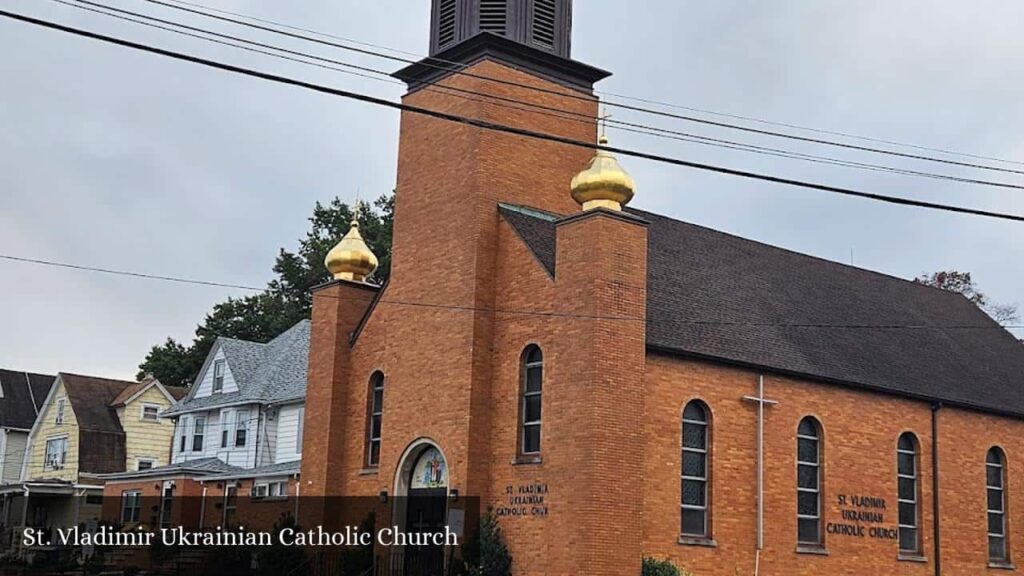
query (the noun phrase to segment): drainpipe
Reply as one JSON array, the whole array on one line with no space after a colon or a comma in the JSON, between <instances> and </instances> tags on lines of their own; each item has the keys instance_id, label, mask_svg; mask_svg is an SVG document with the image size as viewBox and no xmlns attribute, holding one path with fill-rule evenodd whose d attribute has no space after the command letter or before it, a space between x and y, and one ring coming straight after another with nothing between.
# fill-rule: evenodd
<instances>
[{"instance_id":1,"label":"drainpipe","mask_svg":"<svg viewBox=\"0 0 1024 576\"><path fill-rule=\"evenodd\" d=\"M205 521L205 513L207 492L208 488L203 481L202 486L201 505L199 519L199 524L198 528L200 531L204 529Z\"/></svg>"},{"instance_id":2,"label":"drainpipe","mask_svg":"<svg viewBox=\"0 0 1024 576\"><path fill-rule=\"evenodd\" d=\"M299 474L295 474L294 477L296 482L295 487L295 520L298 524L299 515L299 511L301 488L301 484L299 481Z\"/></svg>"},{"instance_id":3,"label":"drainpipe","mask_svg":"<svg viewBox=\"0 0 1024 576\"><path fill-rule=\"evenodd\" d=\"M934 551L935 559L934 563L936 576L941 576L941 537L940 514L939 460L938 439L938 414L942 407L942 403L934 403L932 407L932 475L933 517L933 531Z\"/></svg>"}]
</instances>

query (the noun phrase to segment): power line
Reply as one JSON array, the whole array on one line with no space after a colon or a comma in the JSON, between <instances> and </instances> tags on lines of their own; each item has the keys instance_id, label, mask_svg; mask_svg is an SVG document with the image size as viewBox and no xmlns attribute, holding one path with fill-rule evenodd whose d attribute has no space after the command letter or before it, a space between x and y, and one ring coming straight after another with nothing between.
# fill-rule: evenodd
<instances>
[{"instance_id":1,"label":"power line","mask_svg":"<svg viewBox=\"0 0 1024 576\"><path fill-rule=\"evenodd\" d=\"M133 23L290 61L380 81L402 84L398 81L392 81L388 73L381 70L280 47L156 17L86 0L77 0L73 3L67 0L52 0L60 4ZM618 129L628 132L722 148L829 165L989 186L1024 190L1024 185L1020 185L940 174L821 156L709 137L628 122L609 120L608 122L622 127ZM499 103L495 105L561 118L566 118L590 125L594 123L594 118L586 114L495 95L482 93L457 87L433 85L423 89L445 93L470 94L481 98L462 97L475 101L483 102L492 100L520 105L515 107ZM341 66L384 76L380 78L343 69L319 64L217 40L200 35L205 34L229 40ZM201 34L193 34L182 30L189 30Z\"/></svg>"},{"instance_id":2,"label":"power line","mask_svg":"<svg viewBox=\"0 0 1024 576\"><path fill-rule=\"evenodd\" d=\"M800 329L902 329L917 330L950 329L958 330L1020 328L1024 326L972 325L883 324L791 323L766 323L743 321L704 320L678 320L684 324L713 327L787 328ZM593 315L537 310L509 309L421 302L389 299L379 299L376 304L393 305L407 307L501 314L580 319L587 320L607 320L645 322L645 317L617 315ZM260 293L274 292L270 289L226 283L165 276L72 264L39 259L0 255L0 259L5 259L19 262L58 267L138 278L215 287L237 288ZM318 293L313 297L325 297L341 300L366 303L366 299L335 296Z\"/></svg>"},{"instance_id":3,"label":"power line","mask_svg":"<svg viewBox=\"0 0 1024 576\"><path fill-rule=\"evenodd\" d=\"M285 31L195 9L159 0L142 0L150 3L276 34L354 52L409 64L420 64L427 67L451 73L539 92L585 101L592 101L591 98L478 74L465 71L466 65L459 63L444 64L446 61L432 57L422 61L412 60L375 51L346 45ZM612 101L606 101L607 106L690 122L762 135L885 155L890 155L917 160L955 165L963 167L1024 175L1024 171L945 159L918 154L913 154L777 132L645 108ZM183 2L182 4L195 5Z\"/></svg>"},{"instance_id":4,"label":"power line","mask_svg":"<svg viewBox=\"0 0 1024 576\"><path fill-rule=\"evenodd\" d=\"M1024 222L1024 216L949 205L897 197L846 188L695 162L628 149L585 142L574 139L462 116L388 100L364 94L329 87L176 52L5 11L0 11L0 16L59 31L129 48L238 74L302 88L322 93L386 107L487 130L552 142L590 150L596 149L659 162L740 177L806 188L826 192L900 205L910 206Z\"/></svg>"},{"instance_id":5,"label":"power line","mask_svg":"<svg viewBox=\"0 0 1024 576\"><path fill-rule=\"evenodd\" d=\"M654 99L631 96L608 91L595 90L596 93L639 102L740 120L865 141L984 160L989 160L1009 164L1024 165L1024 162L933 147L925 146L831 130L815 128L796 124L768 120L756 117L733 114L661 101ZM255 21L297 31L304 32L368 47L379 49L424 59L426 55L337 35L232 11L212 7L183 0L170 0L174 3ZM433 56L429 59L464 69L470 66L463 63L442 59Z\"/></svg>"}]
</instances>

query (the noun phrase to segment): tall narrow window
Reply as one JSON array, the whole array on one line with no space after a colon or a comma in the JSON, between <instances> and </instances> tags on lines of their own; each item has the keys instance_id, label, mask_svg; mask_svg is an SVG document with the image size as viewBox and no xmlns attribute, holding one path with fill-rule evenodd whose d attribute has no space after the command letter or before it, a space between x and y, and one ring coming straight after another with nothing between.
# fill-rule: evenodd
<instances>
[{"instance_id":1,"label":"tall narrow window","mask_svg":"<svg viewBox=\"0 0 1024 576\"><path fill-rule=\"evenodd\" d=\"M225 360L221 359L214 360L213 373L212 393L219 393L223 391L225 370Z\"/></svg>"},{"instance_id":2,"label":"tall narrow window","mask_svg":"<svg viewBox=\"0 0 1024 576\"><path fill-rule=\"evenodd\" d=\"M196 416L193 423L192 438L193 436L192 447L192 452L199 452L203 451L205 434L206 416Z\"/></svg>"},{"instance_id":3,"label":"tall narrow window","mask_svg":"<svg viewBox=\"0 0 1024 576\"><path fill-rule=\"evenodd\" d=\"M235 425L235 410L224 410L220 416L221 440L221 448L228 448L230 443L230 437Z\"/></svg>"},{"instance_id":4,"label":"tall narrow window","mask_svg":"<svg viewBox=\"0 0 1024 576\"><path fill-rule=\"evenodd\" d=\"M57 398L56 405L55 425L62 425L64 422L64 417L66 402L66 397Z\"/></svg>"},{"instance_id":5,"label":"tall narrow window","mask_svg":"<svg viewBox=\"0 0 1024 576\"><path fill-rule=\"evenodd\" d=\"M898 513L899 551L904 554L911 554L916 555L921 553L919 527L919 485L918 481L919 471L919 456L918 443L914 434L907 432L899 437L897 449Z\"/></svg>"},{"instance_id":6,"label":"tall narrow window","mask_svg":"<svg viewBox=\"0 0 1024 576\"><path fill-rule=\"evenodd\" d=\"M186 451L188 434L188 428L189 416L182 416L179 420L178 424L180 431L179 452L182 453Z\"/></svg>"},{"instance_id":7,"label":"tall narrow window","mask_svg":"<svg viewBox=\"0 0 1024 576\"><path fill-rule=\"evenodd\" d=\"M236 413L235 422L235 447L242 447L246 446L247 440L247 434L249 427L249 410L240 410Z\"/></svg>"},{"instance_id":8,"label":"tall narrow window","mask_svg":"<svg viewBox=\"0 0 1024 576\"><path fill-rule=\"evenodd\" d=\"M522 376L521 391L522 397L520 411L520 431L519 450L522 455L538 455L541 451L542 396L543 380L543 355L541 349L535 345L531 345L524 352L522 356Z\"/></svg>"},{"instance_id":9,"label":"tall narrow window","mask_svg":"<svg viewBox=\"0 0 1024 576\"><path fill-rule=\"evenodd\" d=\"M684 408L682 420L682 463L681 534L686 537L710 538L709 513L709 434L710 428L707 408L700 401L692 401Z\"/></svg>"},{"instance_id":10,"label":"tall narrow window","mask_svg":"<svg viewBox=\"0 0 1024 576\"><path fill-rule=\"evenodd\" d=\"M381 446L384 390L384 374L377 370L371 377L369 385L368 414L368 420L366 450L367 465L372 468L379 467Z\"/></svg>"},{"instance_id":11,"label":"tall narrow window","mask_svg":"<svg viewBox=\"0 0 1024 576\"><path fill-rule=\"evenodd\" d=\"M822 466L821 427L813 417L806 417L799 424L797 438L797 472L798 480L797 495L798 545L818 547L823 544L821 507Z\"/></svg>"},{"instance_id":12,"label":"tall narrow window","mask_svg":"<svg viewBox=\"0 0 1024 576\"><path fill-rule=\"evenodd\" d=\"M988 525L988 545L990 562L1003 564L1009 562L1009 548L1007 542L1006 519L1006 463L1004 455L1001 449L994 447L989 450L986 462Z\"/></svg>"}]
</instances>

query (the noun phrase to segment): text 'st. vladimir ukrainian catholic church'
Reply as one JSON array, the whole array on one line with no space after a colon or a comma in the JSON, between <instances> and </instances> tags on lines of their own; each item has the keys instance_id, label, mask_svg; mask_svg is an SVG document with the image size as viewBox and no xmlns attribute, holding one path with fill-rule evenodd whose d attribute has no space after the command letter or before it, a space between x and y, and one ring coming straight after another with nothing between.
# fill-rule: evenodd
<instances>
[{"instance_id":1,"label":"text 'st. vladimir ukrainian catholic church'","mask_svg":"<svg viewBox=\"0 0 1024 576\"><path fill-rule=\"evenodd\" d=\"M626 206L642 189L611 153L405 112L401 121L391 277L386 286L373 284L374 257L354 227L325 262L335 280L314 290L301 494L392 498L396 525L444 522L463 496L478 497L498 513L518 575L635 576L644 557L666 558L700 576L746 574L981 574L1014 569L1024 542L1024 346L963 297L862 269L810 257ZM610 74L570 58L571 0L433 0L430 57L394 74L408 84L407 105L580 142L598 143L596 83ZM683 203L689 193L683 171L675 195ZM330 525L336 513L328 508L315 520Z\"/></svg>"}]
</instances>

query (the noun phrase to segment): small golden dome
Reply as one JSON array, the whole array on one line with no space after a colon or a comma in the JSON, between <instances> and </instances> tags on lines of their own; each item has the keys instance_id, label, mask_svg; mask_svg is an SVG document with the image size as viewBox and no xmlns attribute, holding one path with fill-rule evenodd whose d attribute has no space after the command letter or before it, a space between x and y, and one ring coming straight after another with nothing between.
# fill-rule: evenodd
<instances>
[{"instance_id":1,"label":"small golden dome","mask_svg":"<svg viewBox=\"0 0 1024 576\"><path fill-rule=\"evenodd\" d=\"M342 239L328 254L325 259L325 265L335 279L362 282L378 267L378 260L366 244L359 232L359 223L353 218L350 230Z\"/></svg>"},{"instance_id":2,"label":"small golden dome","mask_svg":"<svg viewBox=\"0 0 1024 576\"><path fill-rule=\"evenodd\" d=\"M619 164L616 158L609 152L598 149L587 168L574 177L571 183L571 193L574 200L582 206L583 211L601 207L618 211L633 198L635 191L635 181ZM608 138L602 135L598 143L603 146L608 144Z\"/></svg>"}]
</instances>

